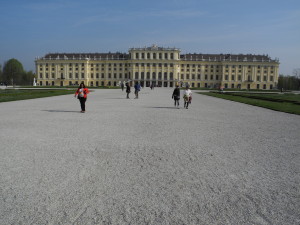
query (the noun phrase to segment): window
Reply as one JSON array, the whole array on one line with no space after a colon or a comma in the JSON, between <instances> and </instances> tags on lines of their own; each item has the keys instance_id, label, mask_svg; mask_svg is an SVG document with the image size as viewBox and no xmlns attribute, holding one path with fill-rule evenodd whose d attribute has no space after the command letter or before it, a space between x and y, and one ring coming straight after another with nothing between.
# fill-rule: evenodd
<instances>
[{"instance_id":1,"label":"window","mask_svg":"<svg viewBox=\"0 0 300 225\"><path fill-rule=\"evenodd\" d=\"M167 80L167 72L165 72L164 75L164 80Z\"/></svg>"},{"instance_id":2,"label":"window","mask_svg":"<svg viewBox=\"0 0 300 225\"><path fill-rule=\"evenodd\" d=\"M232 74L231 80L235 80L235 76L233 75Z\"/></svg>"},{"instance_id":3,"label":"window","mask_svg":"<svg viewBox=\"0 0 300 225\"><path fill-rule=\"evenodd\" d=\"M228 80L228 75L225 75L225 80Z\"/></svg>"},{"instance_id":4,"label":"window","mask_svg":"<svg viewBox=\"0 0 300 225\"><path fill-rule=\"evenodd\" d=\"M162 73L160 71L158 74L158 79L161 80L162 78Z\"/></svg>"},{"instance_id":5,"label":"window","mask_svg":"<svg viewBox=\"0 0 300 225\"><path fill-rule=\"evenodd\" d=\"M152 79L155 80L156 78L156 73L154 71L152 74Z\"/></svg>"}]
</instances>

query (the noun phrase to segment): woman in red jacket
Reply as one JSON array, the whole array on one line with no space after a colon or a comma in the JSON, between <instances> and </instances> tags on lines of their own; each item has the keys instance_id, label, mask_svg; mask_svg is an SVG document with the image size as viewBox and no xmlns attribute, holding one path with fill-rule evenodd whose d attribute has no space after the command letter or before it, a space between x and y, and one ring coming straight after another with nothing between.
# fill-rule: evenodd
<instances>
[{"instance_id":1,"label":"woman in red jacket","mask_svg":"<svg viewBox=\"0 0 300 225\"><path fill-rule=\"evenodd\" d=\"M76 97L79 99L81 107L81 113L84 113L85 111L85 103L87 99L87 94L90 93L88 89L88 88L85 87L84 83L81 83L79 87L75 93L75 95L74 97L78 96Z\"/></svg>"}]
</instances>

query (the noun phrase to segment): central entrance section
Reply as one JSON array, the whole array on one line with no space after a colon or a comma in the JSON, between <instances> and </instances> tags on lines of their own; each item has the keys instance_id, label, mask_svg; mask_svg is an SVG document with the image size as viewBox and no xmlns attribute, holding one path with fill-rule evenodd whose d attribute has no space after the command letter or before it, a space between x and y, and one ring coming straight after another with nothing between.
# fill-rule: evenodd
<instances>
[{"instance_id":1,"label":"central entrance section","mask_svg":"<svg viewBox=\"0 0 300 225\"><path fill-rule=\"evenodd\" d=\"M143 86L149 87L151 85L158 87L174 87L176 82L179 78L179 70L180 50L176 48L165 48L152 45L151 47L137 48L133 48L129 49L130 72L133 76L133 81L138 82Z\"/></svg>"}]
</instances>

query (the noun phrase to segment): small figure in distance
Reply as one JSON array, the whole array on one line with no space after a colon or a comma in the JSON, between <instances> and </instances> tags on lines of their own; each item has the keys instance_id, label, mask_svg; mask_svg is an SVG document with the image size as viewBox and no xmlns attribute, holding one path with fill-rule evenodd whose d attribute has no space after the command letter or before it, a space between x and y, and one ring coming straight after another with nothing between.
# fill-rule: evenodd
<instances>
[{"instance_id":1,"label":"small figure in distance","mask_svg":"<svg viewBox=\"0 0 300 225\"><path fill-rule=\"evenodd\" d=\"M127 99L129 99L129 94L131 91L130 84L128 83L126 83L126 87Z\"/></svg>"},{"instance_id":2,"label":"small figure in distance","mask_svg":"<svg viewBox=\"0 0 300 225\"><path fill-rule=\"evenodd\" d=\"M176 87L173 92L172 97L173 100L174 98L174 105L176 108L176 104L179 109L180 92L180 90L178 85L176 85Z\"/></svg>"},{"instance_id":3,"label":"small figure in distance","mask_svg":"<svg viewBox=\"0 0 300 225\"><path fill-rule=\"evenodd\" d=\"M81 83L76 92L75 91L75 95L74 97L78 96L76 97L79 99L81 107L81 113L85 113L85 105L87 98L87 94L89 94L90 93L88 89L88 88L85 87L84 83Z\"/></svg>"},{"instance_id":4,"label":"small figure in distance","mask_svg":"<svg viewBox=\"0 0 300 225\"><path fill-rule=\"evenodd\" d=\"M192 93L190 89L189 90L189 86L186 86L186 90L185 88L183 96L184 102L184 106L187 110L190 102L191 104L192 94Z\"/></svg>"},{"instance_id":5,"label":"small figure in distance","mask_svg":"<svg viewBox=\"0 0 300 225\"><path fill-rule=\"evenodd\" d=\"M125 83L121 82L121 86L122 92L124 89L124 84Z\"/></svg>"}]
</instances>

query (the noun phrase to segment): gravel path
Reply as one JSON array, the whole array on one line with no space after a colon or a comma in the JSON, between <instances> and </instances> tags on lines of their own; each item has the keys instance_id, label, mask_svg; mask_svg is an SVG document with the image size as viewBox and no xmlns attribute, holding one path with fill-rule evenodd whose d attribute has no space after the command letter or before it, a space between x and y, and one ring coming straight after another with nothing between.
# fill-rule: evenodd
<instances>
[{"instance_id":1,"label":"gravel path","mask_svg":"<svg viewBox=\"0 0 300 225\"><path fill-rule=\"evenodd\" d=\"M0 103L0 225L15 224L133 224L258 224L300 224L300 116L293 115L201 95L194 94L192 105L187 109L182 108L183 100L180 109L173 108L172 89L153 89L146 88L141 91L139 99L125 99L125 93L120 90L96 90L89 95L87 103L87 114L79 113L80 109L79 101L71 95L3 103Z\"/></svg>"}]
</instances>

